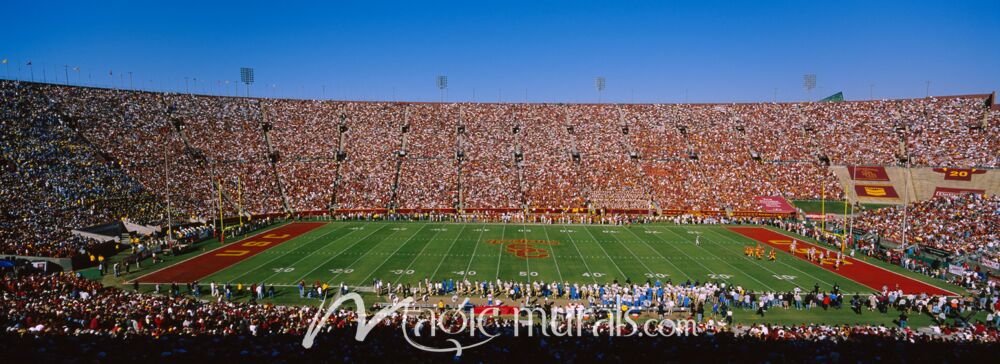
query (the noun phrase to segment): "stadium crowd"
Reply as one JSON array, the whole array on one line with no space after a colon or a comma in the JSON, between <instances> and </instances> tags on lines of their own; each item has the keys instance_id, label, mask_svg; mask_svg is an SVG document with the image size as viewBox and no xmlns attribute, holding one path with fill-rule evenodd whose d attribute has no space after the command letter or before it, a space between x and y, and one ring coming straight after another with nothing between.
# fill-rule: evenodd
<instances>
[{"instance_id":1,"label":"stadium crowd","mask_svg":"<svg viewBox=\"0 0 1000 364\"><path fill-rule=\"evenodd\" d=\"M993 267L1000 261L1000 196L987 196L980 194L967 193L950 196L939 196L929 200L916 202L904 207L896 206L864 211L854 217L856 228L876 233L883 238L900 244L904 243L904 217L906 221L906 241L912 244L944 250L960 255L970 255Z\"/></svg>"},{"instance_id":2,"label":"stadium crowd","mask_svg":"<svg viewBox=\"0 0 1000 364\"><path fill-rule=\"evenodd\" d=\"M142 223L156 221L162 213L156 198L138 182L104 157L102 152L78 136L72 121L60 116L58 108L47 95L15 82L0 81L0 188L0 253L38 256L69 257L97 242L71 236L72 229L116 221L125 218Z\"/></svg>"},{"instance_id":3,"label":"stadium crowd","mask_svg":"<svg viewBox=\"0 0 1000 364\"><path fill-rule=\"evenodd\" d=\"M844 192L819 157L824 156L832 163L894 164L907 154L915 164L998 167L996 128L997 112L985 112L985 95L919 99L830 103L774 103L679 105L491 104L444 104L257 99L127 91L4 81L4 180L4 224L24 227L8 230L19 236L2 238L6 246L54 245L66 239L66 229L126 217L144 223L162 223L165 218L164 202L169 198L175 218L192 220L216 215L220 206L226 215L314 211L392 208L413 209L519 209L523 208L745 211L760 210L754 196L783 196L796 199L841 198ZM87 184L65 184L58 181L95 181ZM62 163L32 164L44 158ZM57 239L46 229L63 231ZM961 143L951 135L962 130Z\"/></svg>"}]
</instances>

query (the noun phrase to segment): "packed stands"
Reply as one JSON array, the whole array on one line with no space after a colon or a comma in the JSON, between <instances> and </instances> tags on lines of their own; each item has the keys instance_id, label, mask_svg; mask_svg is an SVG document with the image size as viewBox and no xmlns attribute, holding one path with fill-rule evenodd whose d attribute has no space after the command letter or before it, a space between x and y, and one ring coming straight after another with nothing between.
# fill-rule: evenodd
<instances>
[{"instance_id":1,"label":"packed stands","mask_svg":"<svg viewBox=\"0 0 1000 364\"><path fill-rule=\"evenodd\" d=\"M676 104L626 105L345 102L221 97L87 88L4 81L4 184L5 224L22 228L4 230L6 246L30 244L25 237L36 235L51 244L66 237L66 229L127 216L141 222L162 223L166 213L162 205L169 199L176 219L211 218L222 208L225 215L393 209L597 209L646 211L758 211L754 196L781 196L791 199L841 199L844 193L826 164L897 164L907 160L914 165L999 167L997 127L1000 115L986 107L987 95L897 100L829 103ZM32 165L32 161L47 159L61 164ZM64 181L87 181L91 184L66 185Z\"/></svg>"},{"instance_id":2,"label":"packed stands","mask_svg":"<svg viewBox=\"0 0 1000 364\"><path fill-rule=\"evenodd\" d=\"M942 196L914 203L905 207L899 206L865 211L855 217L855 227L876 233L884 238L897 243L903 243L904 233L903 226L907 226L906 233L906 242L948 251L961 255L973 254L996 264L1000 259L1000 196L986 196L978 194L962 194L953 196ZM908 222L903 224L904 217Z\"/></svg>"}]
</instances>

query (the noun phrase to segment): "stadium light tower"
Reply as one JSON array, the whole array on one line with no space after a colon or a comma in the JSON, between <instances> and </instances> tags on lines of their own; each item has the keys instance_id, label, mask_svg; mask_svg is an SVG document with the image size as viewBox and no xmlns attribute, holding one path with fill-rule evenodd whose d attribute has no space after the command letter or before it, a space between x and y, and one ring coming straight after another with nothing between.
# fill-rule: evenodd
<instances>
[{"instance_id":1,"label":"stadium light tower","mask_svg":"<svg viewBox=\"0 0 1000 364\"><path fill-rule=\"evenodd\" d=\"M816 74L805 74L803 77L803 85L806 90L809 97L809 101L812 102L811 95L811 91L816 88L817 83L816 78Z\"/></svg>"},{"instance_id":2,"label":"stadium light tower","mask_svg":"<svg viewBox=\"0 0 1000 364\"><path fill-rule=\"evenodd\" d=\"M241 82L246 85L247 93L247 97L250 98L250 86L254 81L254 68L242 67L240 71Z\"/></svg>"},{"instance_id":3,"label":"stadium light tower","mask_svg":"<svg viewBox=\"0 0 1000 364\"><path fill-rule=\"evenodd\" d=\"M441 94L440 99L442 103L444 99L444 93L448 86L448 76L444 75L439 75L437 78L437 86L439 89Z\"/></svg>"},{"instance_id":4,"label":"stadium light tower","mask_svg":"<svg viewBox=\"0 0 1000 364\"><path fill-rule=\"evenodd\" d=\"M595 78L595 88L597 89L599 96L598 103L602 103L602 94L606 87L606 81L605 77L601 76L599 76Z\"/></svg>"}]
</instances>

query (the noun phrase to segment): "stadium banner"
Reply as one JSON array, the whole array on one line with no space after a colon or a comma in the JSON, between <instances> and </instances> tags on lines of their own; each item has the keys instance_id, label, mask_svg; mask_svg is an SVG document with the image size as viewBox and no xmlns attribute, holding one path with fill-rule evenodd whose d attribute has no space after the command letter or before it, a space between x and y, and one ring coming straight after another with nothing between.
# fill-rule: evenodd
<instances>
[{"instance_id":1,"label":"stadium banner","mask_svg":"<svg viewBox=\"0 0 1000 364\"><path fill-rule=\"evenodd\" d=\"M795 211L795 209L784 197L778 196L756 196L755 200L762 211L770 213L790 213Z\"/></svg>"},{"instance_id":2,"label":"stadium banner","mask_svg":"<svg viewBox=\"0 0 1000 364\"><path fill-rule=\"evenodd\" d=\"M933 197L949 197L958 195L971 193L972 194L982 194L986 191L982 189L970 189L958 188L940 187L936 187L933 194Z\"/></svg>"},{"instance_id":3,"label":"stadium banner","mask_svg":"<svg viewBox=\"0 0 1000 364\"><path fill-rule=\"evenodd\" d=\"M972 168L934 168L933 171L935 172L944 174L944 180L968 181L972 181L972 176L976 174L985 174L987 170L983 170Z\"/></svg>"},{"instance_id":4,"label":"stadium banner","mask_svg":"<svg viewBox=\"0 0 1000 364\"><path fill-rule=\"evenodd\" d=\"M849 175L853 180L864 181L890 181L888 174L883 166L847 166Z\"/></svg>"},{"instance_id":5,"label":"stadium banner","mask_svg":"<svg viewBox=\"0 0 1000 364\"><path fill-rule=\"evenodd\" d=\"M473 307L473 313L478 316L485 315L500 315L504 316L517 315L519 308L514 306L501 305L499 306L477 306Z\"/></svg>"},{"instance_id":6,"label":"stadium banner","mask_svg":"<svg viewBox=\"0 0 1000 364\"><path fill-rule=\"evenodd\" d=\"M994 270L1000 270L1000 263L986 259L987 258L981 258L980 262L982 265Z\"/></svg>"},{"instance_id":7,"label":"stadium banner","mask_svg":"<svg viewBox=\"0 0 1000 364\"><path fill-rule=\"evenodd\" d=\"M956 264L951 264L948 268L948 272L952 274L961 276L966 274L966 270L962 265Z\"/></svg>"},{"instance_id":8,"label":"stadium banner","mask_svg":"<svg viewBox=\"0 0 1000 364\"><path fill-rule=\"evenodd\" d=\"M858 184L854 186L856 194L860 197L887 198L898 198L899 196L892 186L868 185L862 185Z\"/></svg>"},{"instance_id":9,"label":"stadium banner","mask_svg":"<svg viewBox=\"0 0 1000 364\"><path fill-rule=\"evenodd\" d=\"M811 220L820 220L833 221L837 220L837 215L835 214L830 213L825 215L817 213L808 213L807 212L806 217ZM855 228L855 230L860 230L856 228Z\"/></svg>"}]
</instances>

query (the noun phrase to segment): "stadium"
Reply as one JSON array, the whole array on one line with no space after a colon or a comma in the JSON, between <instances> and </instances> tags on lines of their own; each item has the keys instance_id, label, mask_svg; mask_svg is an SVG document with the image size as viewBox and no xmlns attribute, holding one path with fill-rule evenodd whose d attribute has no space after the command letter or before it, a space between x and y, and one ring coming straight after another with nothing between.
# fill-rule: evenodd
<instances>
[{"instance_id":1,"label":"stadium","mask_svg":"<svg viewBox=\"0 0 1000 364\"><path fill-rule=\"evenodd\" d=\"M264 67L228 68L239 80L186 85L136 87L131 72L111 71L105 81L83 81L76 66L51 67L41 79L32 60L3 59L6 75L0 82L0 195L1 348L14 359L71 362L210 360L233 358L256 361L445 361L494 362L516 360L614 361L702 359L727 362L954 361L994 357L1000 335L1000 109L994 91L963 86L948 94L915 96L845 98L843 92L813 101L817 74L798 75L808 99L738 101L652 101L484 100L444 97L457 80L436 74L430 97L407 102L383 95L367 99L254 94ZM636 322L681 322L683 327L656 338L642 326L614 321L623 317ZM520 328L574 328L583 334L539 337L518 334ZM597 76L592 86L602 99L607 79ZM477 319L481 332L459 334ZM996 72L980 76L996 84Z\"/></svg>"}]
</instances>

